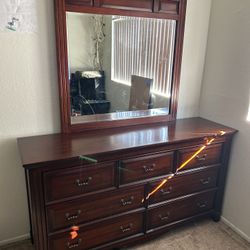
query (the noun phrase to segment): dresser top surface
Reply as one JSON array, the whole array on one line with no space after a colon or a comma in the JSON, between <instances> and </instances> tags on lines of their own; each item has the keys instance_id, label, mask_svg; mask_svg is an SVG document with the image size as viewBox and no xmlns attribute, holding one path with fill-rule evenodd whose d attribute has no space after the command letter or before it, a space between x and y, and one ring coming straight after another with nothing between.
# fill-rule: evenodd
<instances>
[{"instance_id":1,"label":"dresser top surface","mask_svg":"<svg viewBox=\"0 0 250 250\"><path fill-rule=\"evenodd\" d=\"M152 145L161 144L168 144L181 142L189 140L202 138L213 135L222 130L229 134L235 133L236 130L207 120L200 118L188 118L162 124L147 126L135 126L127 128L113 129L96 131L92 131L76 134L55 134L18 138L18 146L20 151L22 162L24 166L29 165L72 158L82 155L89 156L104 153L117 151L125 149L130 149Z\"/></svg>"}]
</instances>

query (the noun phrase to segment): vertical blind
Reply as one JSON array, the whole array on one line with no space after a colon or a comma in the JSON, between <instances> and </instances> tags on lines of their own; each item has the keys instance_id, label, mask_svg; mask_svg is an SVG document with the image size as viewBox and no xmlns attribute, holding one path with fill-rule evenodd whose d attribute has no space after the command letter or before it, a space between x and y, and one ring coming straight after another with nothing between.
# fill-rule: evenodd
<instances>
[{"instance_id":1,"label":"vertical blind","mask_svg":"<svg viewBox=\"0 0 250 250\"><path fill-rule=\"evenodd\" d=\"M176 21L172 20L156 19L132 17L116 16L112 18L112 71L111 73L113 81L130 85L131 83L131 75L135 75L148 78L153 79L152 92L158 94L166 96L170 96L172 78L173 62L175 39Z\"/></svg>"}]
</instances>

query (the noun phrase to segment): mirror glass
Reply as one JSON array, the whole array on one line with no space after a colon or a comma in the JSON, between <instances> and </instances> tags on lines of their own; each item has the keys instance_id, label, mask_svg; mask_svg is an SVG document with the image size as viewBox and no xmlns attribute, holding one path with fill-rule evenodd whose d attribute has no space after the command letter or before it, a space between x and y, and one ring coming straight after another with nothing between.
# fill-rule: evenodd
<instances>
[{"instance_id":1,"label":"mirror glass","mask_svg":"<svg viewBox=\"0 0 250 250\"><path fill-rule=\"evenodd\" d=\"M86 122L135 118L156 115L164 115L169 114L173 71L173 61L175 48L176 20L157 19L137 17L88 14L67 12L67 29L69 74L70 94L71 116L71 123L74 124Z\"/></svg>"}]
</instances>

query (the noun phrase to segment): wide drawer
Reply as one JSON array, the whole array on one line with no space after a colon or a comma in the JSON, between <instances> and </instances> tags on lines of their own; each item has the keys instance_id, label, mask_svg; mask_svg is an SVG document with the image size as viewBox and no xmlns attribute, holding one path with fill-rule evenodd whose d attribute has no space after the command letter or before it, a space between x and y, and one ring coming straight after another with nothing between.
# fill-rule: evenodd
<instances>
[{"instance_id":1,"label":"wide drawer","mask_svg":"<svg viewBox=\"0 0 250 250\"><path fill-rule=\"evenodd\" d=\"M166 183L164 187L163 187L150 198L149 203L151 204L159 202L180 196L186 195L192 193L204 190L205 189L212 188L216 186L218 173L218 166L212 167L193 172L183 173L171 179ZM160 183L159 181L149 184L149 193Z\"/></svg>"},{"instance_id":2,"label":"wide drawer","mask_svg":"<svg viewBox=\"0 0 250 250\"><path fill-rule=\"evenodd\" d=\"M121 162L120 175L120 183L123 184L141 180L145 180L154 177L159 176L166 175L172 172L173 166L173 152L165 152L163 153L146 156L140 157L124 160Z\"/></svg>"},{"instance_id":3,"label":"wide drawer","mask_svg":"<svg viewBox=\"0 0 250 250\"><path fill-rule=\"evenodd\" d=\"M118 217L118 218L107 220L107 221L89 226L88 227L80 228L79 235L76 239L72 240L71 241L69 232L55 236L52 236L49 240L49 250L57 250L80 249L89 249L93 247L107 243L112 241L128 237L129 236L138 234L143 232L143 212L138 212L140 213L135 213Z\"/></svg>"},{"instance_id":4,"label":"wide drawer","mask_svg":"<svg viewBox=\"0 0 250 250\"><path fill-rule=\"evenodd\" d=\"M50 232L61 228L68 227L72 226L72 224L81 224L85 222L93 220L131 210L139 208L143 206L142 201L143 196L144 198L144 186L134 187L136 188L124 189L120 189L115 191L102 193L101 194L88 196L84 198L53 205L47 208L48 228Z\"/></svg>"},{"instance_id":5,"label":"wide drawer","mask_svg":"<svg viewBox=\"0 0 250 250\"><path fill-rule=\"evenodd\" d=\"M210 192L203 193L196 195L192 195L188 197L168 203L159 207L150 209L148 213L148 229L154 228L176 221L201 213L211 210L213 207L215 191L208 191Z\"/></svg>"},{"instance_id":6,"label":"wide drawer","mask_svg":"<svg viewBox=\"0 0 250 250\"><path fill-rule=\"evenodd\" d=\"M67 170L63 169L56 171L52 171L44 174L45 198L47 202L61 199L74 196L79 195L93 191L110 188L114 186L115 167L115 163L107 163L105 164L100 164L89 167L77 167Z\"/></svg>"},{"instance_id":7,"label":"wide drawer","mask_svg":"<svg viewBox=\"0 0 250 250\"><path fill-rule=\"evenodd\" d=\"M202 166L206 166L220 163L221 161L222 144L215 144L210 146L209 146L192 160L189 162L183 170L194 168ZM177 167L181 166L187 160L201 147L199 146L195 147L191 147L186 149L179 150L178 153L178 162Z\"/></svg>"}]
</instances>

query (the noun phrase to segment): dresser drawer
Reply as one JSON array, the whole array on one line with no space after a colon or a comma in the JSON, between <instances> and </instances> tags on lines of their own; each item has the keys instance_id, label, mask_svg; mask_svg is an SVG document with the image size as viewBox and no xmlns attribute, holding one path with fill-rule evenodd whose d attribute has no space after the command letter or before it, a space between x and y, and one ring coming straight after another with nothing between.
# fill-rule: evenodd
<instances>
[{"instance_id":1,"label":"dresser drawer","mask_svg":"<svg viewBox=\"0 0 250 250\"><path fill-rule=\"evenodd\" d=\"M149 203L151 204L174 198L196 192L204 190L210 188L216 187L218 172L218 167L210 167L210 168L203 170L196 171L191 173L187 173L178 175L172 179L167 182L164 187L163 187L150 198ZM153 190L160 182L159 181L149 184L149 192Z\"/></svg>"},{"instance_id":2,"label":"dresser drawer","mask_svg":"<svg viewBox=\"0 0 250 250\"><path fill-rule=\"evenodd\" d=\"M110 188L114 186L115 167L115 163L108 163L106 164L100 164L89 167L76 167L68 170L64 170L66 169L45 173L44 176L45 194L45 198L47 202L61 199L74 196L79 195L93 191Z\"/></svg>"},{"instance_id":3,"label":"dresser drawer","mask_svg":"<svg viewBox=\"0 0 250 250\"><path fill-rule=\"evenodd\" d=\"M123 184L141 180L145 180L154 177L159 176L166 175L172 172L173 166L173 152L166 152L164 153L145 156L131 159L123 160L121 164L120 175L120 180L121 184Z\"/></svg>"},{"instance_id":4,"label":"dresser drawer","mask_svg":"<svg viewBox=\"0 0 250 250\"><path fill-rule=\"evenodd\" d=\"M120 239L125 238L129 236L138 234L143 232L143 214L141 211L140 213L136 213L123 216L113 219L108 220L104 222L92 225L84 228L80 228L79 235L75 240L70 240L70 236L69 233L61 234L57 236L54 236L49 239L49 250L57 250L80 249L89 249L93 247L107 243L111 241Z\"/></svg>"},{"instance_id":5,"label":"dresser drawer","mask_svg":"<svg viewBox=\"0 0 250 250\"><path fill-rule=\"evenodd\" d=\"M210 146L209 146L203 151L198 155L190 162L187 165L183 170L194 168L202 166L206 166L220 163L221 160L222 144L215 144ZM193 147L181 150L178 151L178 163L177 167L181 166L181 164L188 160L200 147L201 146L196 146L198 147Z\"/></svg>"},{"instance_id":6,"label":"dresser drawer","mask_svg":"<svg viewBox=\"0 0 250 250\"><path fill-rule=\"evenodd\" d=\"M53 205L47 208L48 226L49 231L54 231L65 227L69 227L73 224L81 224L85 222L93 220L131 210L139 208L143 206L142 201L143 196L144 198L144 186L134 187L136 188L126 189L122 189L110 192L107 192L96 195L88 196L84 198Z\"/></svg>"},{"instance_id":7,"label":"dresser drawer","mask_svg":"<svg viewBox=\"0 0 250 250\"><path fill-rule=\"evenodd\" d=\"M179 220L201 213L211 210L213 206L215 191L210 191L208 192L191 196L183 199L172 202L156 208L150 209L148 213L148 229L152 229L169 223L175 221Z\"/></svg>"}]
</instances>

